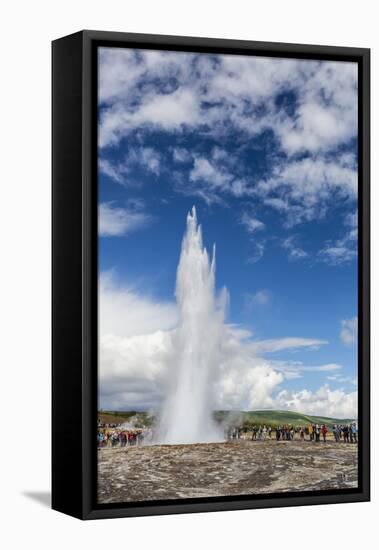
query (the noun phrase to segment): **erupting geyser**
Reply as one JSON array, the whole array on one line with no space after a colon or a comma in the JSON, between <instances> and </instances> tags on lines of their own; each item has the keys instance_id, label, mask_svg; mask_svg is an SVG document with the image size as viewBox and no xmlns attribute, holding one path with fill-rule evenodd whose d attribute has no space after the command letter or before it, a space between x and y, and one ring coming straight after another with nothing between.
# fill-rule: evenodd
<instances>
[{"instance_id":1,"label":"erupting geyser","mask_svg":"<svg viewBox=\"0 0 379 550\"><path fill-rule=\"evenodd\" d=\"M215 247L211 263L207 251L203 246L201 228L197 223L195 206L187 217L187 228L183 239L180 259L177 272L176 295L180 318L179 325L173 336L173 360L171 372L171 383L160 419L159 430L159 442L174 444L220 441L223 437L213 420L212 413L214 402L213 388L216 380L219 367L221 342L224 329L224 317L227 298L226 288L218 298L215 291Z\"/></svg>"}]
</instances>

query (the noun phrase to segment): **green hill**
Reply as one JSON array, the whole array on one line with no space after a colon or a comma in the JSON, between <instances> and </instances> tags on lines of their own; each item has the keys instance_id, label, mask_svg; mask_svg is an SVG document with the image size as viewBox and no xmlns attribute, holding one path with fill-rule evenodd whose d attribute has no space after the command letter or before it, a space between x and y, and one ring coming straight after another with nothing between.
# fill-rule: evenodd
<instances>
[{"instance_id":1,"label":"green hill","mask_svg":"<svg viewBox=\"0 0 379 550\"><path fill-rule=\"evenodd\" d=\"M350 423L355 419L343 419L308 415L291 411L269 410L259 410L255 411L214 411L214 417L217 422L226 424L232 426L241 426L248 429L255 425L263 425L275 427L285 425L292 425L295 427L306 426L310 424L324 424L331 428L333 424L343 424ZM117 424L132 421L136 427L149 426L154 423L155 417L145 412L129 411L98 411L98 419L103 423L113 423Z\"/></svg>"},{"instance_id":2,"label":"green hill","mask_svg":"<svg viewBox=\"0 0 379 550\"><path fill-rule=\"evenodd\" d=\"M133 411L98 411L98 420L103 424L122 424L127 422L131 422L137 428L145 426L149 426L154 422L154 417L149 414L145 412Z\"/></svg>"},{"instance_id":3,"label":"green hill","mask_svg":"<svg viewBox=\"0 0 379 550\"><path fill-rule=\"evenodd\" d=\"M305 426L309 424L324 424L330 427L334 424L344 424L352 422L354 419L341 419L319 416L308 415L290 411L266 410L261 410L257 411L219 411L215 412L215 417L218 422L229 421L233 423L233 419L234 415L236 425L242 425L245 427L256 425L268 425L274 427L281 425L292 425L295 427Z\"/></svg>"}]
</instances>

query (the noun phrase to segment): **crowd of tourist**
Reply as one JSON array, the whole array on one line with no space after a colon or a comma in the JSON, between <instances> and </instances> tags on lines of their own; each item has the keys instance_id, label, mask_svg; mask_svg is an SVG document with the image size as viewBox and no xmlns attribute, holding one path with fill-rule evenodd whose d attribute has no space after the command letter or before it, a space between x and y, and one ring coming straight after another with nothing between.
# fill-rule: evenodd
<instances>
[{"instance_id":1,"label":"crowd of tourist","mask_svg":"<svg viewBox=\"0 0 379 550\"><path fill-rule=\"evenodd\" d=\"M329 438L336 442L353 443L358 443L358 427L356 422L348 424L334 424L330 431L327 426L323 424L309 424L308 426L296 427L292 425L286 425L273 427L264 425L253 426L248 429L241 427L228 428L225 432L225 439L230 440L242 439L256 441L274 440L279 441L291 441L296 440L318 442L322 441L326 442L329 431L330 433ZM122 424L98 424L97 442L98 448L107 448L137 446L147 443L150 444L153 438L153 433L151 429L143 428L124 428Z\"/></svg>"},{"instance_id":2,"label":"crowd of tourist","mask_svg":"<svg viewBox=\"0 0 379 550\"><path fill-rule=\"evenodd\" d=\"M260 441L275 439L278 441L292 441L295 439L305 440L317 442L322 441L326 442L329 430L326 424L309 424L308 426L298 427L291 425L286 425L274 427L264 425L254 426L249 430L244 430L240 427L229 429L226 434L226 439L248 439ZM354 422L349 424L334 424L331 431L336 442L357 443L358 439L358 425Z\"/></svg>"},{"instance_id":3,"label":"crowd of tourist","mask_svg":"<svg viewBox=\"0 0 379 550\"><path fill-rule=\"evenodd\" d=\"M106 448L121 447L138 446L151 439L152 433L150 429L134 428L125 428L120 424L98 424L97 443L98 448Z\"/></svg>"},{"instance_id":4,"label":"crowd of tourist","mask_svg":"<svg viewBox=\"0 0 379 550\"><path fill-rule=\"evenodd\" d=\"M333 425L333 434L336 442L342 440L346 443L348 442L353 443L357 443L358 439L358 428L355 422L351 424L339 425Z\"/></svg>"}]
</instances>

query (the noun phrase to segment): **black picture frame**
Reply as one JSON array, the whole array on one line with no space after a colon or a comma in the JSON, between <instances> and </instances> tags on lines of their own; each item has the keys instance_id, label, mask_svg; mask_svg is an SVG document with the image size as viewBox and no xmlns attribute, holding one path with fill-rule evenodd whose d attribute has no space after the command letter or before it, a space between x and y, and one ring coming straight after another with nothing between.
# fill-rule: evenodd
<instances>
[{"instance_id":1,"label":"black picture frame","mask_svg":"<svg viewBox=\"0 0 379 550\"><path fill-rule=\"evenodd\" d=\"M339 47L138 34L85 30L52 42L52 192L53 231L52 271L52 508L81 519L90 519L289 506L368 501L370 497L370 115L370 49ZM287 493L252 496L189 499L177 501L154 501L126 504L97 505L96 500L97 329L97 72L96 49L103 45L181 51L208 52L293 58L357 61L359 78L358 217L359 237L358 298L358 405L360 429L359 448L359 488L347 490Z\"/></svg>"}]
</instances>

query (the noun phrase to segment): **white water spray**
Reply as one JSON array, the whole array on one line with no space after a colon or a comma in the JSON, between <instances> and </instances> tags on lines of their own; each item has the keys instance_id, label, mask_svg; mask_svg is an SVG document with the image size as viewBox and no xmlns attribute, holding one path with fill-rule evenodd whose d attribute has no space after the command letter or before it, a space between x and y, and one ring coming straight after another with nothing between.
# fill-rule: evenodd
<instances>
[{"instance_id":1,"label":"white water spray","mask_svg":"<svg viewBox=\"0 0 379 550\"><path fill-rule=\"evenodd\" d=\"M176 295L180 318L179 325L173 336L173 362L171 386L161 414L158 433L160 442L172 444L179 443L195 443L223 440L222 431L216 425L212 417L214 398L212 389L219 369L220 348L224 327L224 317L227 299L226 288L218 299L215 295L215 249L210 263L207 251L203 246L201 228L197 223L196 211L194 207L187 217L187 228L183 239L180 259L177 272Z\"/></svg>"}]
</instances>

